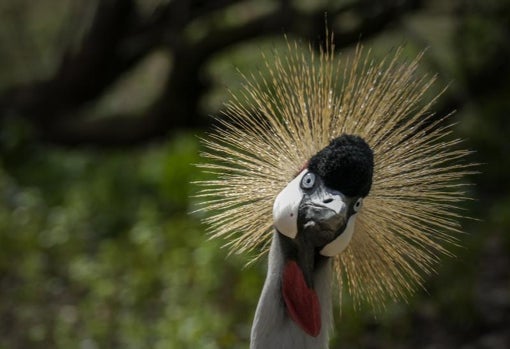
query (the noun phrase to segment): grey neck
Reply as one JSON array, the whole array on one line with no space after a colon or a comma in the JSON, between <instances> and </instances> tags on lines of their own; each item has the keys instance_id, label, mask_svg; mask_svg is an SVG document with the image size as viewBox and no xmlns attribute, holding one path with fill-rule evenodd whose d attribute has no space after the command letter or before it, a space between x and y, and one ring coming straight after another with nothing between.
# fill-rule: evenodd
<instances>
[{"instance_id":1,"label":"grey neck","mask_svg":"<svg viewBox=\"0 0 510 349\"><path fill-rule=\"evenodd\" d=\"M329 335L332 325L332 303L331 290L332 268L330 259L317 266L313 275L314 288L318 296L321 307L321 318L322 324L320 334L316 337L308 336L287 314L281 291L282 274L285 261L285 253L282 244L283 237L275 231L269 253L268 270L262 293L256 311L251 334L250 349L328 349Z\"/></svg>"}]
</instances>

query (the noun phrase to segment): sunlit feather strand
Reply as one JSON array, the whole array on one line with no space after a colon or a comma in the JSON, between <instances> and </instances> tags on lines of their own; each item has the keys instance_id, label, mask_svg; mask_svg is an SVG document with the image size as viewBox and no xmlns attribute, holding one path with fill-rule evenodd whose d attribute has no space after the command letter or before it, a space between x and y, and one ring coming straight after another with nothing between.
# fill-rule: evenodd
<instances>
[{"instance_id":1,"label":"sunlit feather strand","mask_svg":"<svg viewBox=\"0 0 510 349\"><path fill-rule=\"evenodd\" d=\"M352 59L343 64L335 59L332 44L319 53L300 49L297 44L288 43L287 52L264 59L267 75L244 77L245 84L239 93L232 93L219 127L204 142L206 149L202 156L208 161L200 166L214 175L215 179L201 182L202 189L199 195L204 209L211 213L206 220L213 237L226 237L231 250L239 253L257 250L261 255L267 251L272 229L272 207L274 198L296 174L310 157L328 144L330 140L344 133L358 135L364 138L374 151L375 165L372 189L359 214L353 239L348 248L334 260L337 280L353 297L355 305L365 301L377 308L384 298L403 299L421 284L423 275L432 273L440 255L450 253L443 245L455 243L459 228L457 221L461 216L456 205L467 198L459 181L465 174L470 173L469 166L458 162L470 152L458 149L459 140L450 138L451 126L441 126L443 119L432 124L429 110L435 99L423 102L434 81L434 77L418 76L417 70L420 57L403 63L400 48L388 59L376 63L358 47Z\"/></svg>"}]
</instances>

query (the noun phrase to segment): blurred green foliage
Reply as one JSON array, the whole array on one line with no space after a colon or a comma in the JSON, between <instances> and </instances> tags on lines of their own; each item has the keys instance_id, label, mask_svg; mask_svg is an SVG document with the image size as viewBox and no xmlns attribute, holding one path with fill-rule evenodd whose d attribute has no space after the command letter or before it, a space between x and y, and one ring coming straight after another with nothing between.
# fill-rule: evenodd
<instances>
[{"instance_id":1,"label":"blurred green foliage","mask_svg":"<svg viewBox=\"0 0 510 349\"><path fill-rule=\"evenodd\" d=\"M130 152L111 151L103 153L75 151L70 152L47 148L32 155L32 159L16 168L17 180L4 171L0 172L0 221L1 329L0 348L26 347L93 348L121 347L126 348L210 348L233 347L248 336L248 328L239 321L245 317L245 309L253 309L261 283L253 269L241 278L238 270L243 262L234 257L226 259L219 242L207 239L196 215L190 215L190 181L199 178L193 165L198 161L198 139L192 134L180 134L166 144ZM237 300L234 306L229 302L232 296Z\"/></svg>"}]
</instances>

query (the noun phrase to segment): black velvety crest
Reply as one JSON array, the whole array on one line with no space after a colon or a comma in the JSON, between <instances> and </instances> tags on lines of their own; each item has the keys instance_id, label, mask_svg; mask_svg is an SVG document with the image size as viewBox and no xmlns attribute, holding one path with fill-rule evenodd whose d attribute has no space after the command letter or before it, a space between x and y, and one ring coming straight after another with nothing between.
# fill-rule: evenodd
<instances>
[{"instance_id":1,"label":"black velvety crest","mask_svg":"<svg viewBox=\"0 0 510 349\"><path fill-rule=\"evenodd\" d=\"M374 161L373 153L371 149L361 137L352 135L343 134L332 140L329 145L321 150L310 159L308 169L318 175L321 176L327 186L341 192L345 195L353 197L358 196L364 197L368 195L372 184Z\"/></svg>"}]
</instances>

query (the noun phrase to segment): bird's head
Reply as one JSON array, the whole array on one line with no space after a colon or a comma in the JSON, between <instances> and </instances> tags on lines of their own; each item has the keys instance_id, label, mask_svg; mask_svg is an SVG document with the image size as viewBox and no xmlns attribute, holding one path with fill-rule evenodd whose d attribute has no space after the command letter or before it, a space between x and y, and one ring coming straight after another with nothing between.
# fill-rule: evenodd
<instances>
[{"instance_id":1,"label":"bird's head","mask_svg":"<svg viewBox=\"0 0 510 349\"><path fill-rule=\"evenodd\" d=\"M345 134L332 140L329 145L313 156L302 171L279 193L274 202L273 210L274 226L278 232L298 242L303 240L309 246L319 250L321 255L330 257L341 253L347 246L352 236L357 213L361 208L363 199L369 192L371 187L374 163L372 150L362 138Z\"/></svg>"},{"instance_id":2,"label":"bird's head","mask_svg":"<svg viewBox=\"0 0 510 349\"><path fill-rule=\"evenodd\" d=\"M271 56L265 63L266 72L248 77L240 92L233 94L217 131L204 141L206 163L200 166L216 178L203 181L200 195L203 209L211 213L206 219L213 237L228 237L231 248L237 253L247 251L263 255L272 237L269 279L279 281L286 308L295 323L312 336L320 331L319 320L328 314L320 311L317 299L327 301L322 287L330 269L334 269L341 296L345 290L359 306L365 302L376 311L388 299L404 299L417 287L423 287L424 277L434 271L441 255L450 254L447 247L458 243L459 219L465 215L458 206L469 197L462 177L472 173L472 164L463 162L471 152L458 147L462 141L451 136L452 126L442 123L447 120L429 111L438 96L434 94L434 79L421 75L419 70L421 55L411 60L405 60L403 47L379 63L359 46L347 61L336 59L333 36L319 56L311 47L307 55L300 49L301 45L288 42L288 50ZM303 163L303 169L291 180L294 167ZM273 211L266 205L274 199ZM329 143L332 135L341 135ZM317 145L327 145L322 151ZM302 154L311 154L307 160Z\"/></svg>"},{"instance_id":3,"label":"bird's head","mask_svg":"<svg viewBox=\"0 0 510 349\"><path fill-rule=\"evenodd\" d=\"M312 156L305 167L276 197L273 208L274 225L278 233L283 235L282 239L286 253L282 278L282 295L290 317L309 335L316 336L321 332L321 314L319 298L314 288L314 273L319 263L342 252L348 246L354 231L355 221L363 199L369 193L372 183L374 162L372 150L362 138L345 134L332 140L329 145Z\"/></svg>"}]
</instances>

